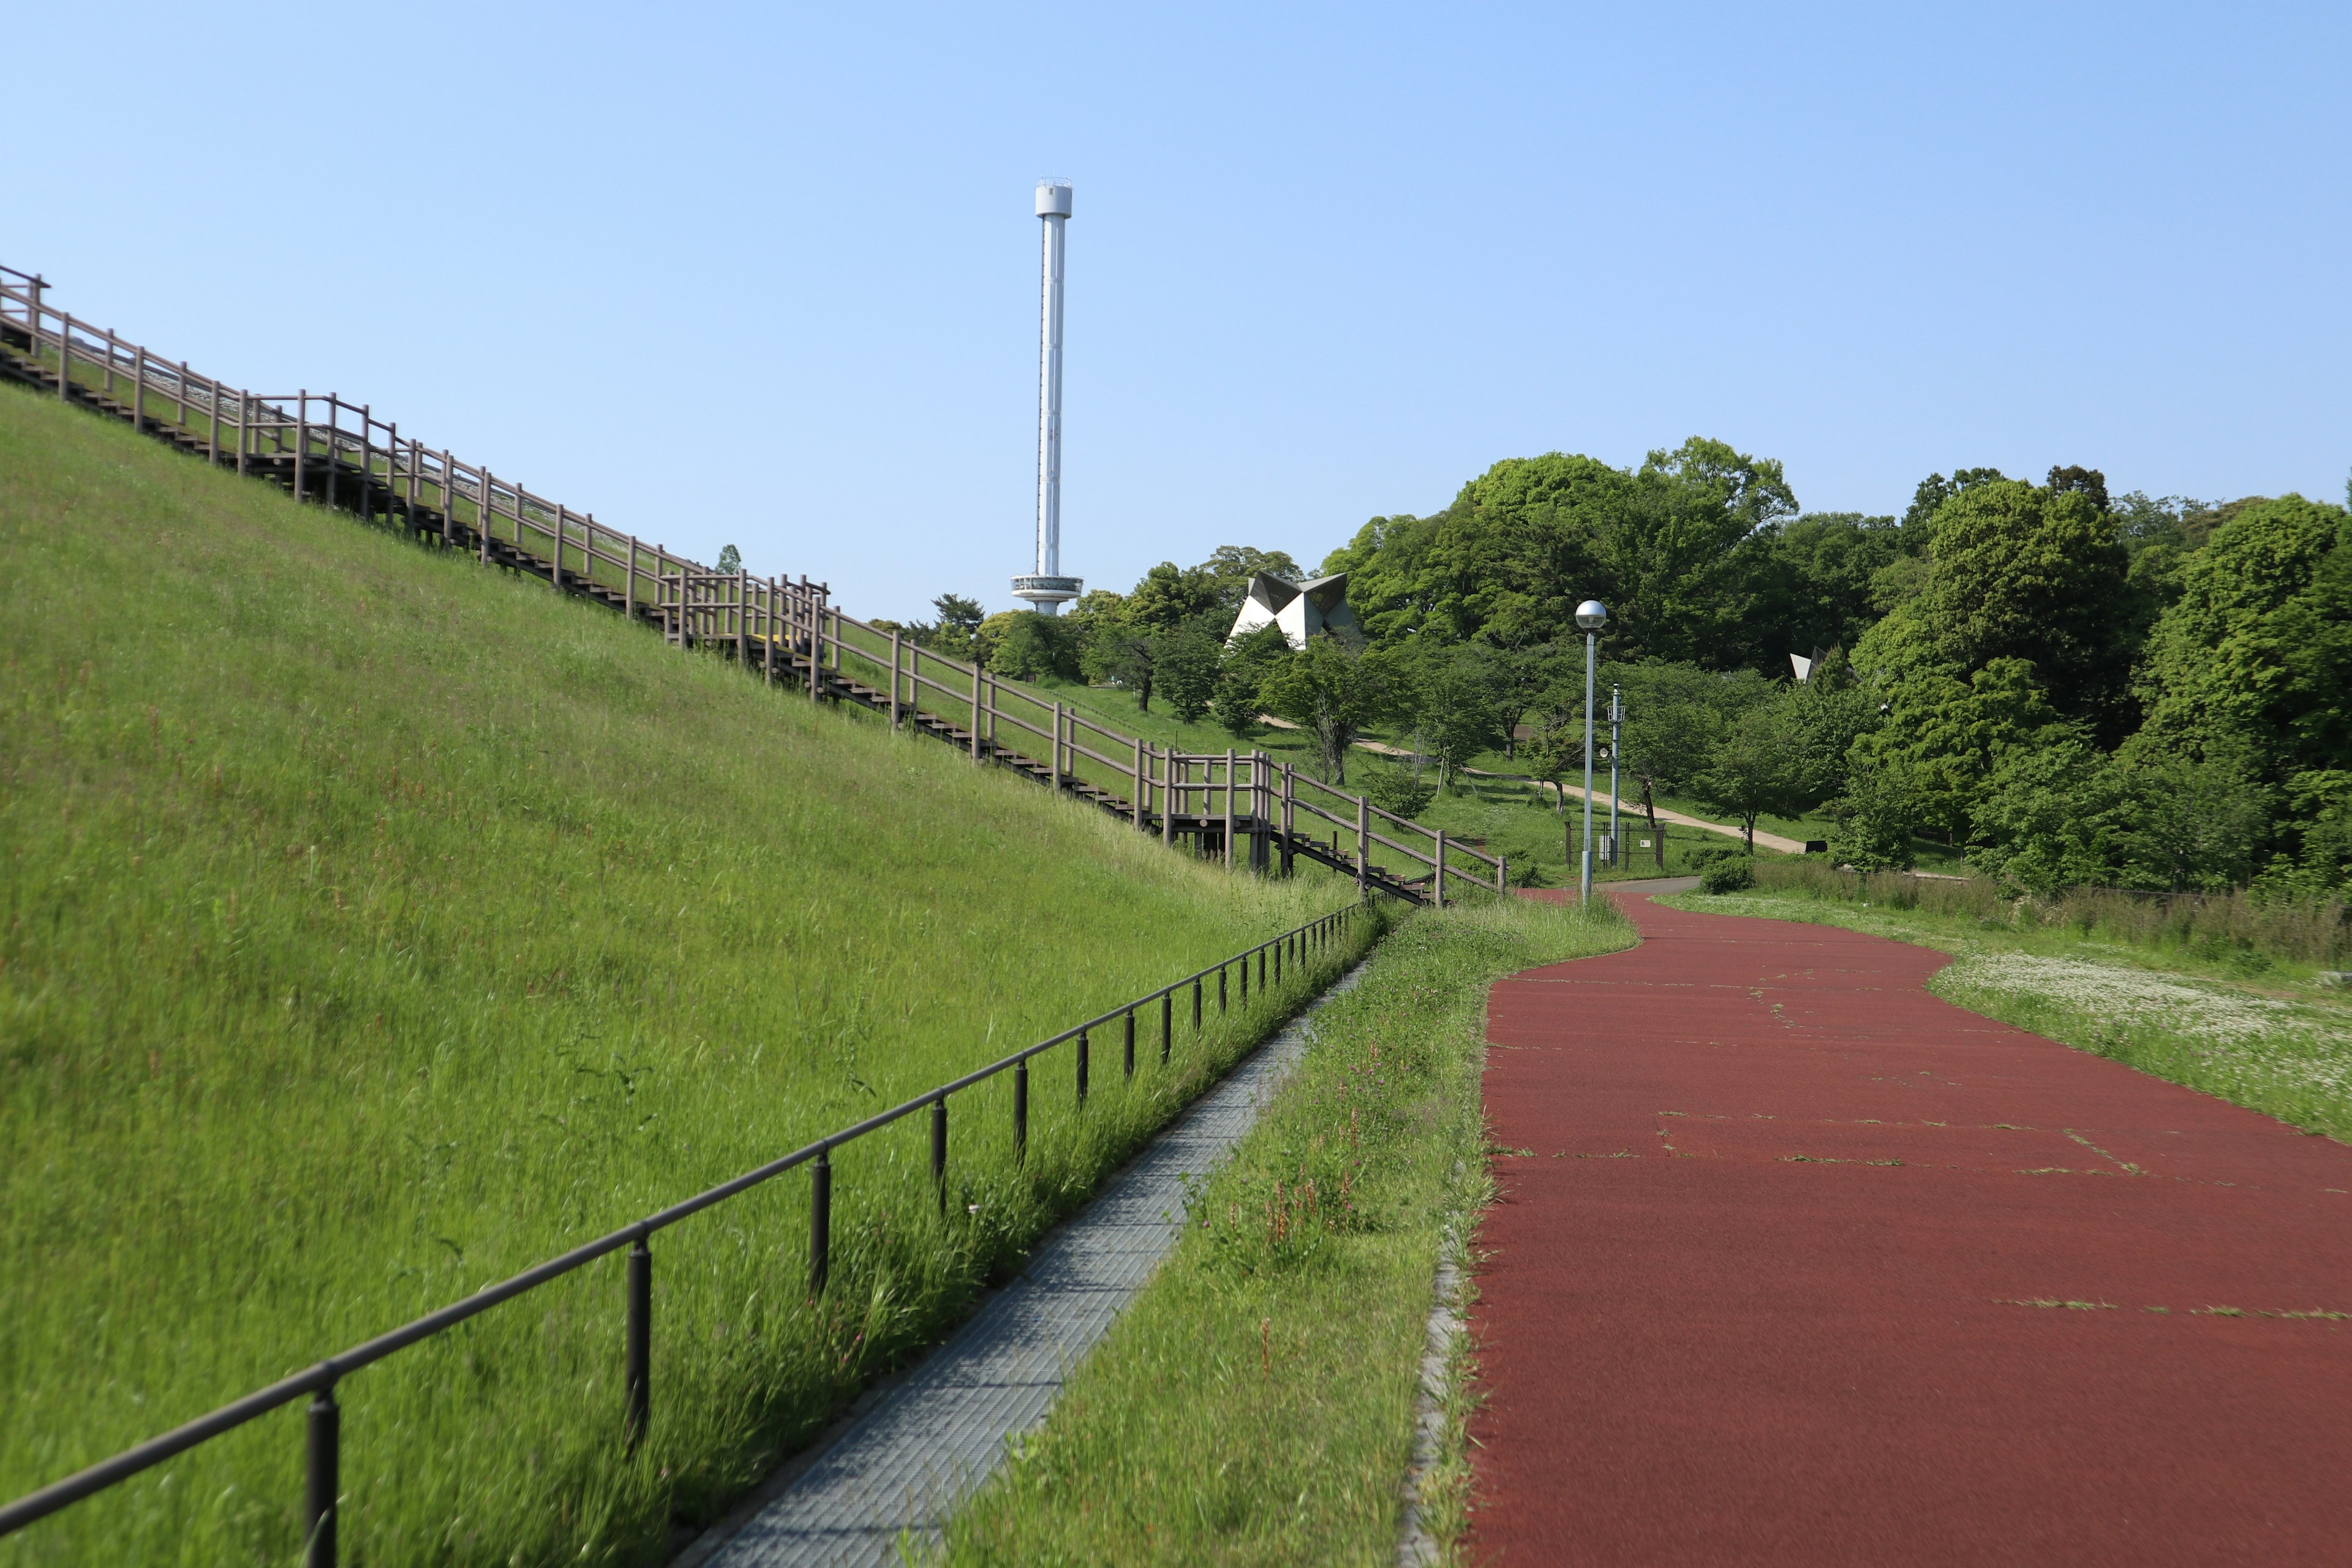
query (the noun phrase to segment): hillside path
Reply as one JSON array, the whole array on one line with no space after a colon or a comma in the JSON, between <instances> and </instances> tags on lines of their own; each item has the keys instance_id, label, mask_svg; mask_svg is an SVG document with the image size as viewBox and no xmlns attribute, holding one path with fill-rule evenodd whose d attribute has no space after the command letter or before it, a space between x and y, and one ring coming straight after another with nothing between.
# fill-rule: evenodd
<instances>
[{"instance_id":1,"label":"hillside path","mask_svg":"<svg viewBox=\"0 0 2352 1568\"><path fill-rule=\"evenodd\" d=\"M1486 1215L1475 1329L1486 1403L1475 1420L1472 1561L1483 1563L2343 1563L2352 1539L2352 1149L1949 1005L1922 989L1945 955L1838 929L1679 911L1621 894L1643 937L1632 951L1528 971L1493 988L1486 1092L1503 1197Z\"/></svg>"},{"instance_id":2,"label":"hillside path","mask_svg":"<svg viewBox=\"0 0 2352 1568\"><path fill-rule=\"evenodd\" d=\"M1561 795L1562 802L1582 802L1588 793L1579 784L1557 784L1522 774L1496 772L1464 766L1457 770L1467 776L1535 784ZM1661 807L1654 811L1659 823L1689 826L1744 841L1746 836L1738 825L1719 823ZM1754 836L1756 844L1784 853L1803 854L1804 841L1759 829ZM1408 749L1372 740L1359 740L1351 743L1357 749L1396 758L1409 758L1413 753ZM1621 793L1616 796L1622 816L1635 818L1637 826L1645 819L1639 799L1628 800ZM1607 791L1597 788L1590 793L1596 812L1606 811L1612 796ZM1301 726L1271 715L1259 715L1260 721L1271 727L1295 731Z\"/></svg>"},{"instance_id":3,"label":"hillside path","mask_svg":"<svg viewBox=\"0 0 2352 1568\"><path fill-rule=\"evenodd\" d=\"M1171 1122L1086 1206L1041 1242L1027 1266L928 1358L866 1400L826 1438L791 1463L672 1562L671 1568L879 1568L900 1562L902 1539L920 1556L937 1548L947 1521L1004 1461L1008 1444L1043 1423L1066 1382L1177 1243L1195 1180L1222 1166L1307 1048L1322 1002L1354 987L1365 970L1360 961L1272 1039L1259 1047Z\"/></svg>"}]
</instances>

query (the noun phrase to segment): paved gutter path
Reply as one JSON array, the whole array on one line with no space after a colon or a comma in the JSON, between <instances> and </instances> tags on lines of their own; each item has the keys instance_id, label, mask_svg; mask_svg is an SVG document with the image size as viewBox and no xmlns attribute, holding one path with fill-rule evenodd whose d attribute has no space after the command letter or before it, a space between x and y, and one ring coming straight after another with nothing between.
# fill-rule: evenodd
<instances>
[{"instance_id":1,"label":"paved gutter path","mask_svg":"<svg viewBox=\"0 0 2352 1568\"><path fill-rule=\"evenodd\" d=\"M2283 1314L2352 1310L2352 1149L1950 1006L1921 989L1943 954L1832 928L1684 912L1622 897L1644 940L1628 952L1529 971L1494 988L1486 1098L1497 1146L1535 1152L1496 1160L1505 1197L1487 1215L1475 1331L1488 1401L1475 1419L1473 1560L1486 1563L2343 1563L2352 1561L2352 1321Z\"/></svg>"},{"instance_id":2,"label":"paved gutter path","mask_svg":"<svg viewBox=\"0 0 2352 1568\"><path fill-rule=\"evenodd\" d=\"M1188 1109L1085 1208L1045 1241L1027 1268L749 1519L719 1527L679 1561L712 1568L775 1568L895 1563L899 1533L929 1538L1002 1462L1008 1440L1041 1424L1067 1374L1097 1342L1175 1244L1185 1215L1184 1175L1202 1176L1223 1163L1311 1041L1312 1007ZM1360 963L1324 994L1327 998L1355 984Z\"/></svg>"}]
</instances>

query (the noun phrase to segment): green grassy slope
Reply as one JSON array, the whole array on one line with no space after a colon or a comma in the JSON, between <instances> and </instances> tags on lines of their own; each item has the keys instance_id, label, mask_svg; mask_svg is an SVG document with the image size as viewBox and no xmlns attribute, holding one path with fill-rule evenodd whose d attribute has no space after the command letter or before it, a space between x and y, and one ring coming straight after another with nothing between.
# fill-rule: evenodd
<instances>
[{"instance_id":1,"label":"green grassy slope","mask_svg":"<svg viewBox=\"0 0 2352 1568\"><path fill-rule=\"evenodd\" d=\"M1187 860L1102 816L863 716L824 711L545 588L408 545L26 393L0 388L0 1496L12 1497L285 1373L1344 900L1339 882L1259 883ZM344 1381L345 1560L382 1563L646 1560L879 1365L961 1310L975 1286L1265 1021L1261 1009L1121 1086L1112 1052L1097 1051L1094 1108L1072 1114L1066 1056L1039 1068L1028 1165L1011 1162L1008 1084L958 1100L948 1221L924 1189L924 1129L911 1122L836 1157L835 1284L821 1303L804 1300L806 1183L796 1174L666 1233L656 1243L655 1428L638 1461L619 1459L622 1301L617 1258ZM0 1563L291 1562L299 1544L300 1413L286 1410L4 1542Z\"/></svg>"}]
</instances>

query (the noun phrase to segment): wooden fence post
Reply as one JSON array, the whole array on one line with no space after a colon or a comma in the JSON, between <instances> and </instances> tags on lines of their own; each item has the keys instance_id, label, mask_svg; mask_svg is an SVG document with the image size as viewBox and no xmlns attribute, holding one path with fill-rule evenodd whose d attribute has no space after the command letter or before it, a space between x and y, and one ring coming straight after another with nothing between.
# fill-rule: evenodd
<instances>
[{"instance_id":1,"label":"wooden fence post","mask_svg":"<svg viewBox=\"0 0 2352 1568\"><path fill-rule=\"evenodd\" d=\"M1295 868L1294 850L1295 765L1286 763L1283 766L1281 779L1281 857L1280 874L1285 878L1292 877Z\"/></svg>"},{"instance_id":2,"label":"wooden fence post","mask_svg":"<svg viewBox=\"0 0 2352 1568\"><path fill-rule=\"evenodd\" d=\"M1370 811L1368 800L1359 796L1357 859L1356 877L1360 899L1366 897L1368 887L1368 859L1370 835Z\"/></svg>"},{"instance_id":3,"label":"wooden fence post","mask_svg":"<svg viewBox=\"0 0 2352 1568\"><path fill-rule=\"evenodd\" d=\"M299 502L305 498L304 467L308 442L307 390L301 390L298 395L297 438L294 456L293 479L293 497Z\"/></svg>"},{"instance_id":4,"label":"wooden fence post","mask_svg":"<svg viewBox=\"0 0 2352 1568\"><path fill-rule=\"evenodd\" d=\"M478 496L478 561L485 565L488 563L493 484L490 471L486 467L479 471Z\"/></svg>"},{"instance_id":5,"label":"wooden fence post","mask_svg":"<svg viewBox=\"0 0 2352 1568\"><path fill-rule=\"evenodd\" d=\"M982 725L983 673L976 658L971 667L972 688L971 730L971 754L974 763L982 759Z\"/></svg>"},{"instance_id":6,"label":"wooden fence post","mask_svg":"<svg viewBox=\"0 0 2352 1568\"><path fill-rule=\"evenodd\" d=\"M1433 882L1436 908L1443 910L1444 906L1444 879L1445 869L1445 831L1442 828L1436 829L1434 868Z\"/></svg>"},{"instance_id":7,"label":"wooden fence post","mask_svg":"<svg viewBox=\"0 0 2352 1568\"><path fill-rule=\"evenodd\" d=\"M58 336L60 365L59 377L59 398L70 402L71 332L73 320L68 313L59 312L60 328Z\"/></svg>"},{"instance_id":8,"label":"wooden fence post","mask_svg":"<svg viewBox=\"0 0 2352 1568\"><path fill-rule=\"evenodd\" d=\"M1172 846L1175 810L1173 788L1175 751L1171 746L1159 748L1160 784L1159 795L1163 844Z\"/></svg>"},{"instance_id":9,"label":"wooden fence post","mask_svg":"<svg viewBox=\"0 0 2352 1568\"><path fill-rule=\"evenodd\" d=\"M1062 784L1062 742L1063 705L1057 700L1052 704L1052 738L1050 743L1050 784L1053 790L1058 794Z\"/></svg>"},{"instance_id":10,"label":"wooden fence post","mask_svg":"<svg viewBox=\"0 0 2352 1568\"><path fill-rule=\"evenodd\" d=\"M1224 864L1230 871L1234 865L1235 808L1234 792L1235 779L1235 750L1229 747L1225 756L1225 786L1223 798L1223 809Z\"/></svg>"},{"instance_id":11,"label":"wooden fence post","mask_svg":"<svg viewBox=\"0 0 2352 1568\"><path fill-rule=\"evenodd\" d=\"M1134 742L1133 755L1134 789L1131 797L1132 825L1139 830L1143 825L1145 807L1143 799L1146 784L1144 743L1139 736Z\"/></svg>"},{"instance_id":12,"label":"wooden fence post","mask_svg":"<svg viewBox=\"0 0 2352 1568\"><path fill-rule=\"evenodd\" d=\"M891 647L888 705L888 719L891 729L895 731L900 727L899 712L901 633L895 628L891 634Z\"/></svg>"}]
</instances>

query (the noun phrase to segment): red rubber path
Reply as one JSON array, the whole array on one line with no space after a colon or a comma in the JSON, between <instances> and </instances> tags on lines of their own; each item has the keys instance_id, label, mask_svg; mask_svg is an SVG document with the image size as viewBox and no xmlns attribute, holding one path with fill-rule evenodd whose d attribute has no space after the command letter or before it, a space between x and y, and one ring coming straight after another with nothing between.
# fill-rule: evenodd
<instances>
[{"instance_id":1,"label":"red rubber path","mask_svg":"<svg viewBox=\"0 0 2352 1568\"><path fill-rule=\"evenodd\" d=\"M1472 1560L1483 1563L2352 1563L2352 1321L2283 1314L2352 1311L2352 1149L1943 1004L1921 988L1943 955L1832 928L1682 912L1626 897L1643 940L1632 951L1525 972L1492 991L1486 1100L1497 1145L1503 1198L1486 1217L1475 1327L1486 1402L1475 1419Z\"/></svg>"}]
</instances>

